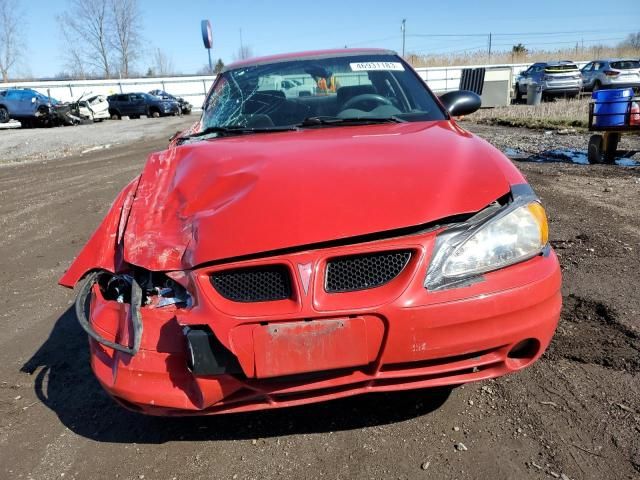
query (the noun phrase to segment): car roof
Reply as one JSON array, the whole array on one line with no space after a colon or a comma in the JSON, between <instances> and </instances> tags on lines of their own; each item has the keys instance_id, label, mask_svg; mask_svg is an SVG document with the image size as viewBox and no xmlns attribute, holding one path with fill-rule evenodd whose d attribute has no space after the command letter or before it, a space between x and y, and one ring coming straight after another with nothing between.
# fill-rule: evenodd
<instances>
[{"instance_id":1,"label":"car roof","mask_svg":"<svg viewBox=\"0 0 640 480\"><path fill-rule=\"evenodd\" d=\"M298 59L307 59L346 56L352 56L365 54L376 55L398 55L395 51L386 49L368 48L348 49L335 49L308 51L273 55L260 57L237 61L225 67L222 72L242 67L246 67L259 65L293 60Z\"/></svg>"},{"instance_id":2,"label":"car roof","mask_svg":"<svg viewBox=\"0 0 640 480\"><path fill-rule=\"evenodd\" d=\"M603 58L605 59L592 60L595 62L609 62L630 61L638 61L638 59L630 58Z\"/></svg>"},{"instance_id":3,"label":"car roof","mask_svg":"<svg viewBox=\"0 0 640 480\"><path fill-rule=\"evenodd\" d=\"M567 60L561 60L559 61L555 61L537 62L533 65L547 65L551 66L560 65L571 65L575 64L575 62Z\"/></svg>"}]
</instances>

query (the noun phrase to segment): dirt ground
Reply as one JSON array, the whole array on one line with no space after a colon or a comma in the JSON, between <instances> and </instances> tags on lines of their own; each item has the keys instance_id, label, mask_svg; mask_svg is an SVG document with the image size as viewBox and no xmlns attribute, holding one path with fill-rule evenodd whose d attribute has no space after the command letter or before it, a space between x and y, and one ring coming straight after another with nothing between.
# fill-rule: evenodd
<instances>
[{"instance_id":1,"label":"dirt ground","mask_svg":"<svg viewBox=\"0 0 640 480\"><path fill-rule=\"evenodd\" d=\"M203 418L169 419L146 417L123 410L105 395L89 370L86 338L72 312L73 293L55 283L106 212L117 192L140 170L147 152L162 148L175 125L167 126L168 130L131 144L60 159L0 167L0 306L0 479L219 479L267 478L520 479L640 479L640 167L596 166L555 163L516 162L545 203L550 217L552 243L560 256L564 277L564 307L561 322L551 347L539 362L518 374L458 388L451 392L429 391L362 396L328 403L278 411ZM471 125L465 125L504 149L504 138L528 138L533 146L541 132ZM581 134L578 143L586 148L587 135Z\"/></svg>"}]
</instances>

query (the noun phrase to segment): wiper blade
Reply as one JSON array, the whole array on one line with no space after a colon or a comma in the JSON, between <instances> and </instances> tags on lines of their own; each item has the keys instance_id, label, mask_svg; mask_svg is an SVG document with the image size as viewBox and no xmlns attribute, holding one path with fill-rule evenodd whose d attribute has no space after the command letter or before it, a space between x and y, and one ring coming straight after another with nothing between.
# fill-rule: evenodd
<instances>
[{"instance_id":1,"label":"wiper blade","mask_svg":"<svg viewBox=\"0 0 640 480\"><path fill-rule=\"evenodd\" d=\"M343 125L360 125L386 123L406 123L407 121L397 116L379 117L345 117L345 118L326 116L312 116L304 119L301 123L297 124L298 127L326 126Z\"/></svg>"},{"instance_id":2,"label":"wiper blade","mask_svg":"<svg viewBox=\"0 0 640 480\"><path fill-rule=\"evenodd\" d=\"M199 132L184 136L178 139L177 143L181 144L189 140L200 138L215 134L218 134L222 136L241 135L246 134L265 133L289 131L294 131L298 128L294 126L276 127L267 127L255 128L238 125L231 125L229 126L214 126L208 127Z\"/></svg>"}]
</instances>

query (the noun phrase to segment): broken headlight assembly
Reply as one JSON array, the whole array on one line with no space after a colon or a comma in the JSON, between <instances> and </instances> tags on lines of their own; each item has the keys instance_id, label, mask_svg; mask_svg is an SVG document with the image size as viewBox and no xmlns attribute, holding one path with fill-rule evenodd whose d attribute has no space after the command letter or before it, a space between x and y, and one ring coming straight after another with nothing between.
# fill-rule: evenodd
<instances>
[{"instance_id":1,"label":"broken headlight assembly","mask_svg":"<svg viewBox=\"0 0 640 480\"><path fill-rule=\"evenodd\" d=\"M531 258L542 253L548 246L548 225L545 211L539 201L531 194L517 197L508 205L501 207L489 207L486 212L481 212L464 225L451 228L438 235L424 284L425 288L432 290L463 285L478 278L481 274L500 269Z\"/></svg>"},{"instance_id":2,"label":"broken headlight assembly","mask_svg":"<svg viewBox=\"0 0 640 480\"><path fill-rule=\"evenodd\" d=\"M143 329L141 313L141 307L160 308L173 305L177 308L189 308L192 304L192 298L185 287L165 274L137 268L128 273L118 274L113 274L107 271L93 271L86 276L77 295L75 306L75 310L78 321L87 334L99 343L118 351L131 355L135 355L139 351ZM94 285L97 285L104 299L130 305L129 311L132 328L132 340L131 345L125 345L108 340L95 331L90 321L90 312L89 301Z\"/></svg>"}]
</instances>

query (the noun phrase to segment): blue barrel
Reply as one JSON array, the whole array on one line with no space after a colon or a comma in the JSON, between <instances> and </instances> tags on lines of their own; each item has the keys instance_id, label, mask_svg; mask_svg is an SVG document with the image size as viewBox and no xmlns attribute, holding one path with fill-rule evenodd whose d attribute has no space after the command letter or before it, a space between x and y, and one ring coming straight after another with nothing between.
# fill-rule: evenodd
<instances>
[{"instance_id":1,"label":"blue barrel","mask_svg":"<svg viewBox=\"0 0 640 480\"><path fill-rule=\"evenodd\" d=\"M633 96L633 88L626 88L624 89L616 89L600 90L592 92L592 98L594 101L594 116L593 125L596 127L602 127L625 126L625 116L630 102Z\"/></svg>"}]
</instances>

